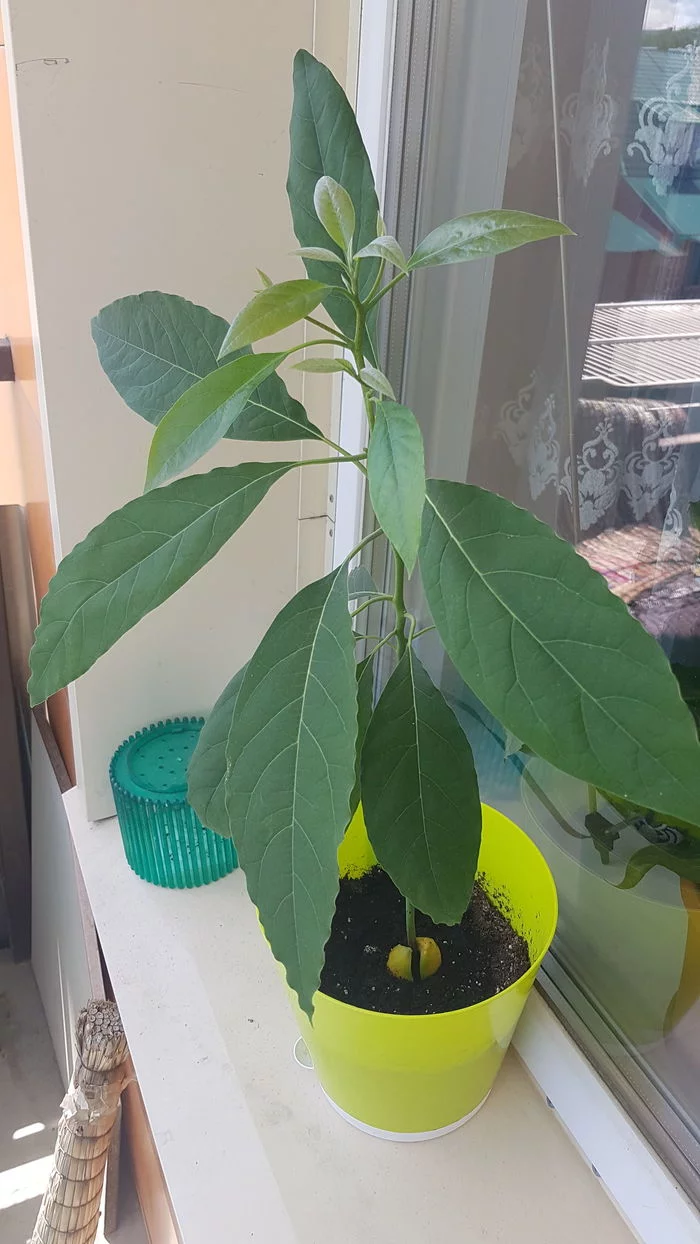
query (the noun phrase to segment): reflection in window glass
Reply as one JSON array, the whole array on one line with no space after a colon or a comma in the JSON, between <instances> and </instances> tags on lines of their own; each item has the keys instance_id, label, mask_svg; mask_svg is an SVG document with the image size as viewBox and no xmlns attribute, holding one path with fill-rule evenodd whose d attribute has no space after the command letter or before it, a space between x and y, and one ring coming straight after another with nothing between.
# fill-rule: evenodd
<instances>
[{"instance_id":1,"label":"reflection in window glass","mask_svg":"<svg viewBox=\"0 0 700 1244\"><path fill-rule=\"evenodd\" d=\"M488 486L531 509L573 542L666 650L685 698L700 723L700 203L700 0L578 0L529 0L513 114L502 205L564 218L578 236L561 246L555 240L506 255L493 266L476 388L472 385L459 308L476 279L471 265L445 274L438 310L416 286L405 398L422 415L430 470ZM700 1142L700 840L639 807L608 799L520 750L457 679L427 636L423 656L453 700L477 754L484 798L507 812L533 836L551 864L560 892L561 914L553 961L572 986L571 999L582 998L603 1018L614 1049L623 1048ZM420 385L432 385L438 364L442 370L438 401L429 408ZM427 186L420 227L431 227L431 186ZM468 160L456 125L452 163ZM445 164L445 180L457 186L461 179ZM451 214L466 210L455 195Z\"/></svg>"}]
</instances>

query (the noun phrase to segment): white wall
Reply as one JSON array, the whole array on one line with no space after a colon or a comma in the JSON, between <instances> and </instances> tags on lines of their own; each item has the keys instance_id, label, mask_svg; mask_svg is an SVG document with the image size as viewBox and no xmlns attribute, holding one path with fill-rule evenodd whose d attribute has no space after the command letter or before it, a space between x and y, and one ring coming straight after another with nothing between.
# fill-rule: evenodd
<instances>
[{"instance_id":1,"label":"white wall","mask_svg":"<svg viewBox=\"0 0 700 1244\"><path fill-rule=\"evenodd\" d=\"M233 0L69 0L2 0L8 51L16 70L11 86L22 163L26 218L43 380L40 376L58 552L67 551L108 513L142 490L150 426L125 407L100 371L90 336L89 319L101 306L127 293L156 288L177 292L230 317L254 291L257 263L279 280L298 273L285 190L292 59L297 46L308 46L346 78L349 29L354 29L356 0L269 0L253 5ZM301 580L321 574L330 553L329 480L284 479L232 543L182 591L128 634L77 686L71 700L79 782L85 786L89 816L99 819L112 811L106 768L112 751L133 729L168 714L205 712L231 674L246 660L262 632ZM297 449L227 444L214 451L204 465L286 456ZM331 387L314 376L308 401L312 419L329 424Z\"/></svg>"},{"instance_id":2,"label":"white wall","mask_svg":"<svg viewBox=\"0 0 700 1244\"><path fill-rule=\"evenodd\" d=\"M60 789L36 722L32 721L32 964L62 1079L67 1087L73 1068L73 1035L78 1014L91 998L103 996L96 937L86 900L81 903L81 881L69 826Z\"/></svg>"}]
</instances>

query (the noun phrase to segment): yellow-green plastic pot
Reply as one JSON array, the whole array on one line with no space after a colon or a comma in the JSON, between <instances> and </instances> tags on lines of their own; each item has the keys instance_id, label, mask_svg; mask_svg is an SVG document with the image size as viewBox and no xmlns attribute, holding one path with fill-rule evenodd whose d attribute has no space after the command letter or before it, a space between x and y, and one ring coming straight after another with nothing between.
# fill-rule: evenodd
<instances>
[{"instance_id":1,"label":"yellow-green plastic pot","mask_svg":"<svg viewBox=\"0 0 700 1244\"><path fill-rule=\"evenodd\" d=\"M461 1125L483 1104L493 1084L538 969L555 933L558 903L553 878L541 853L521 829L499 812L484 805L479 874L491 898L528 942L532 967L512 985L495 996L470 1007L433 1015L392 1015L357 1008L316 992L313 1024L298 1010L301 1029L322 1087L330 1101L343 1116L370 1133L392 1139L417 1140L439 1136ZM340 873L358 876L376 862L366 837L362 815L359 809L339 850Z\"/></svg>"}]
</instances>

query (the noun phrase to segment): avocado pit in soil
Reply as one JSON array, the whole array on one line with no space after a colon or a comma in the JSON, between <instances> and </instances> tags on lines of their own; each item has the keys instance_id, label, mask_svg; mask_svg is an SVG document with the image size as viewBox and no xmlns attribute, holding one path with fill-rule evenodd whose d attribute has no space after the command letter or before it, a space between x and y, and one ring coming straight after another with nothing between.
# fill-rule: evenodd
<instances>
[{"instance_id":1,"label":"avocado pit in soil","mask_svg":"<svg viewBox=\"0 0 700 1244\"><path fill-rule=\"evenodd\" d=\"M321 980L321 991L336 999L365 1009L396 1014L433 1014L462 1008L492 997L516 981L531 966L527 941L513 930L506 916L494 905L477 879L470 904L459 926L437 925L421 913L416 913L416 934L434 938L441 950L442 966L434 976L422 981L403 981L392 976L385 965L391 947L405 941L404 900L387 875L377 866L358 879L342 878Z\"/></svg>"}]
</instances>

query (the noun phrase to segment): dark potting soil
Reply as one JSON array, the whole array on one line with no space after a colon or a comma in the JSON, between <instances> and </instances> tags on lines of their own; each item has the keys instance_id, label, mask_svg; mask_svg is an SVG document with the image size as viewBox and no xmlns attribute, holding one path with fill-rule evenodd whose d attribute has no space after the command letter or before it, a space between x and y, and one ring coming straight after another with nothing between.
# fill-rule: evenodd
<instances>
[{"instance_id":1,"label":"dark potting soil","mask_svg":"<svg viewBox=\"0 0 700 1244\"><path fill-rule=\"evenodd\" d=\"M433 937L441 950L442 964L438 972L426 980L414 982L393 978L385 964L392 946L405 942L404 901L386 873L376 867L359 879L342 878L321 980L321 991L339 1000L366 1009L398 1014L438 1013L457 1009L485 1000L506 988L530 968L528 943L514 931L505 915L492 903L477 880L472 899L461 924L454 926L436 925L427 917L417 912L416 935Z\"/></svg>"}]
</instances>

